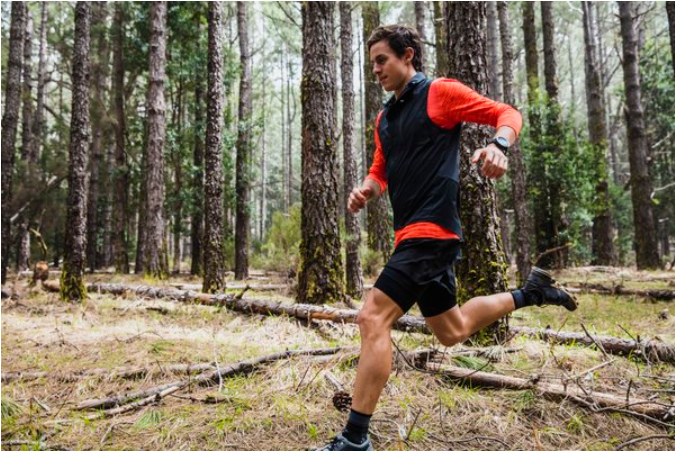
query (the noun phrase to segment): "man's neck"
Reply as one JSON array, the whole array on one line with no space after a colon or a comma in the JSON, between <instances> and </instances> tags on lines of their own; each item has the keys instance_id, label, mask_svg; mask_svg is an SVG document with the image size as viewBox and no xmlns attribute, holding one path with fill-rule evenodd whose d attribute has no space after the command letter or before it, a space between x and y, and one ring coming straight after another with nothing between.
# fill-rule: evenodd
<instances>
[{"instance_id":1,"label":"man's neck","mask_svg":"<svg viewBox=\"0 0 675 452\"><path fill-rule=\"evenodd\" d=\"M403 83L399 89L395 90L394 94L396 99L398 99L412 79L417 73L415 69L413 68L412 67L408 74L404 83Z\"/></svg>"}]
</instances>

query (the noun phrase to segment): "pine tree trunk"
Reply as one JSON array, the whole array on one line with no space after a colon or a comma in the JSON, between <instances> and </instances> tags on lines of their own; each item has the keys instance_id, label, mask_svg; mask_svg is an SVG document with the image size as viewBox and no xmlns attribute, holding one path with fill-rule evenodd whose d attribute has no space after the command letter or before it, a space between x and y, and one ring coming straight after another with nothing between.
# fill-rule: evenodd
<instances>
[{"instance_id":1,"label":"pine tree trunk","mask_svg":"<svg viewBox=\"0 0 675 452\"><path fill-rule=\"evenodd\" d=\"M129 259L127 249L128 170L126 161L125 140L124 86L124 58L123 51L124 29L124 3L116 3L113 28L114 49L113 54L113 72L112 95L115 123L114 133L115 139L114 187L114 214L113 247L115 271L119 273L129 273Z\"/></svg>"},{"instance_id":2,"label":"pine tree trunk","mask_svg":"<svg viewBox=\"0 0 675 452\"><path fill-rule=\"evenodd\" d=\"M21 156L22 160L29 162L28 167L30 176L34 175L34 165L36 161L31 160L34 155L33 123L34 115L33 110L32 87L32 43L33 23L28 6L28 3L24 3L25 9L25 20L23 52L23 78L22 101L22 141ZM29 268L30 247L29 224L28 218L22 215L17 224L17 258L16 265L17 271L23 271ZM31 176L29 180L34 180Z\"/></svg>"},{"instance_id":3,"label":"pine tree trunk","mask_svg":"<svg viewBox=\"0 0 675 452\"><path fill-rule=\"evenodd\" d=\"M531 250L532 224L530 215L527 208L527 188L522 152L517 141L509 149L508 159L515 220L515 232L516 262L518 271L517 275L518 285L522 284L529 274L531 267ZM499 22L502 51L502 67L504 102L510 105L515 105L515 98L513 86L513 51L511 39L511 25L508 15L508 7L506 2L500 1L498 5Z\"/></svg>"},{"instance_id":4,"label":"pine tree trunk","mask_svg":"<svg viewBox=\"0 0 675 452\"><path fill-rule=\"evenodd\" d=\"M665 6L666 6L668 20L669 26L670 42L671 46L671 58L673 67L674 77L675 79L675 1L667 1Z\"/></svg>"},{"instance_id":5,"label":"pine tree trunk","mask_svg":"<svg viewBox=\"0 0 675 452\"><path fill-rule=\"evenodd\" d=\"M363 34L363 39L366 57L364 63L365 85L365 118L366 124L367 164L368 169L372 164L375 150L375 129L377 116L382 106L382 89L376 77L371 70L371 65L367 56L369 52L367 42L373 30L380 25L380 16L378 2L362 2ZM383 196L369 202L366 209L367 213L368 247L372 250L380 252L385 262L389 259L391 252L391 242L390 238L392 226L389 216L389 207L388 196Z\"/></svg>"},{"instance_id":6,"label":"pine tree trunk","mask_svg":"<svg viewBox=\"0 0 675 452\"><path fill-rule=\"evenodd\" d=\"M593 2L582 2L585 51L585 71L587 110L589 137L590 143L593 147L595 178L595 196L594 205L595 213L593 221L592 238L592 248L594 257L592 261L593 265L613 265L614 259L611 207L606 161L608 138L606 122L606 113L599 60L603 57L597 53L595 42L596 42L593 24L592 14Z\"/></svg>"},{"instance_id":7,"label":"pine tree trunk","mask_svg":"<svg viewBox=\"0 0 675 452\"><path fill-rule=\"evenodd\" d=\"M221 2L210 2L209 6L208 19L208 83L207 106L206 144L205 155L205 198L204 267L203 292L210 293L221 291L225 289L225 268L223 226L224 217L223 210L222 140L222 127L224 92L222 35L223 29L223 6Z\"/></svg>"},{"instance_id":8,"label":"pine tree trunk","mask_svg":"<svg viewBox=\"0 0 675 452\"><path fill-rule=\"evenodd\" d=\"M471 164L470 157L475 150L484 147L491 137L488 129L471 123L465 127L462 133L460 182L461 190L460 213L466 241L462 250L464 256L458 263L458 298L463 302L472 297L503 292L507 289L506 276L507 267L501 241L494 186L493 182L479 174L479 166ZM449 76L460 80L478 92L485 94L488 88L486 37L486 4L482 2L459 2L448 4L448 24L452 24L449 28L448 43L450 66ZM492 335L499 334L503 320L499 321L483 332Z\"/></svg>"},{"instance_id":9,"label":"pine tree trunk","mask_svg":"<svg viewBox=\"0 0 675 452\"><path fill-rule=\"evenodd\" d=\"M250 192L251 129L252 113L252 76L250 46L248 34L248 16L245 2L237 2L237 20L238 26L241 64L238 137L237 142L236 183L236 214L235 237L235 279L239 280L248 278L248 251L250 231L250 212L249 208Z\"/></svg>"},{"instance_id":10,"label":"pine tree trunk","mask_svg":"<svg viewBox=\"0 0 675 452\"><path fill-rule=\"evenodd\" d=\"M168 270L163 266L162 253L164 242L164 222L163 207L164 199L163 166L163 153L165 137L165 108L164 89L166 46L166 14L167 6L166 2L150 2L150 11L149 78L147 96L147 156L145 165L146 189L145 253L145 272L157 278L163 278Z\"/></svg>"},{"instance_id":11,"label":"pine tree trunk","mask_svg":"<svg viewBox=\"0 0 675 452\"><path fill-rule=\"evenodd\" d=\"M631 174L630 178L631 194L635 232L634 239L637 265L638 269L660 268L660 262L658 254L657 231L651 198L652 184L649 176L647 154L647 141L645 133L644 116L641 98L641 90L638 57L638 45L633 14L633 2L619 2L619 6L623 54L623 63L624 81L626 96L626 117L628 133L628 145L630 169Z\"/></svg>"},{"instance_id":12,"label":"pine tree trunk","mask_svg":"<svg viewBox=\"0 0 675 452\"><path fill-rule=\"evenodd\" d=\"M46 76L45 70L46 66L46 54L47 8L47 2L41 2L41 16L40 39L38 64L37 75L37 98L36 103L35 118L33 122L33 145L32 150L34 154L30 160L37 162L39 157L44 129L44 102L45 98L44 91Z\"/></svg>"},{"instance_id":13,"label":"pine tree trunk","mask_svg":"<svg viewBox=\"0 0 675 452\"><path fill-rule=\"evenodd\" d=\"M419 36L422 43L422 68L419 70L424 73L426 72L426 63L425 65L426 58L425 43L427 39L426 36L426 30L425 26L426 16L426 6L424 1L414 1L415 21L415 25Z\"/></svg>"},{"instance_id":14,"label":"pine tree trunk","mask_svg":"<svg viewBox=\"0 0 675 452\"><path fill-rule=\"evenodd\" d=\"M553 2L547 1L541 1L541 8L544 51L544 74L547 97L546 110L544 115L546 135L545 140L541 143L543 147L538 154L544 159L545 173L554 175L543 183L547 186L549 209L547 221L549 233L548 237L542 237L549 249L559 247L563 244L561 240L566 228L564 218L562 201L560 195L562 191L562 183L556 175L556 163L549 160L559 160L560 147L564 141L560 103L558 97L558 85L556 51L554 39ZM551 254L551 265L557 268L566 267L568 253L564 247ZM553 159L546 157L554 155Z\"/></svg>"},{"instance_id":15,"label":"pine tree trunk","mask_svg":"<svg viewBox=\"0 0 675 452\"><path fill-rule=\"evenodd\" d=\"M90 86L90 31L91 9L90 2L79 1L75 7L75 31L72 66L72 117L70 127L69 167L68 188L69 186L64 249L64 264L61 276L61 299L65 301L81 301L87 296L83 281L83 274L85 269L87 202L88 157L90 132L90 100L89 96Z\"/></svg>"},{"instance_id":16,"label":"pine tree trunk","mask_svg":"<svg viewBox=\"0 0 675 452\"><path fill-rule=\"evenodd\" d=\"M497 24L497 8L496 1L487 1L487 43L489 84L490 90L489 94L492 99L499 100L503 100L502 85L500 82L500 73L498 43L499 30Z\"/></svg>"},{"instance_id":17,"label":"pine tree trunk","mask_svg":"<svg viewBox=\"0 0 675 452\"><path fill-rule=\"evenodd\" d=\"M436 77L445 77L448 73L448 58L447 39L443 7L444 2L440 1L433 1L435 37L436 51Z\"/></svg>"},{"instance_id":18,"label":"pine tree trunk","mask_svg":"<svg viewBox=\"0 0 675 452\"><path fill-rule=\"evenodd\" d=\"M174 197L173 225L172 229L173 235L173 266L172 271L175 275L180 273L181 253L182 216L183 206L182 195L183 185L182 150L183 116L183 99L184 93L183 84L182 67L181 67L176 96L176 101L173 109L175 113L172 123L172 128L176 131L177 141L173 151L174 183ZM179 66L183 66L181 61Z\"/></svg>"},{"instance_id":19,"label":"pine tree trunk","mask_svg":"<svg viewBox=\"0 0 675 452\"><path fill-rule=\"evenodd\" d=\"M194 137L193 156L193 165L194 169L193 176L193 208L191 222L191 275L202 275L202 239L204 232L203 217L204 201L204 174L203 163L204 159L203 138L203 133L204 129L202 113L203 91L201 74L196 74L195 99L195 107L194 120L196 132Z\"/></svg>"},{"instance_id":20,"label":"pine tree trunk","mask_svg":"<svg viewBox=\"0 0 675 452\"><path fill-rule=\"evenodd\" d=\"M307 2L302 5L303 28L302 105L302 183L301 187L302 207L300 257L301 261L298 278L298 300L310 304L331 303L343 300L343 274L338 223L338 195L337 154L334 112L335 80L335 63L334 14L335 4L331 2Z\"/></svg>"},{"instance_id":21,"label":"pine tree trunk","mask_svg":"<svg viewBox=\"0 0 675 452\"><path fill-rule=\"evenodd\" d=\"M97 259L99 252L98 240L99 236L99 204L100 180L103 156L105 126L104 122L105 110L104 92L106 88L108 75L108 48L106 24L107 18L107 11L106 2L96 2L93 6L94 34L96 41L97 60L92 69L93 94L91 112L93 138L91 146L89 196L88 194L87 223L87 262L90 272L94 272L98 264Z\"/></svg>"},{"instance_id":22,"label":"pine tree trunk","mask_svg":"<svg viewBox=\"0 0 675 452\"><path fill-rule=\"evenodd\" d=\"M5 109L2 119L1 145L2 171L2 211L6 214L2 215L2 258L1 279L3 284L5 283L11 245L11 239L10 230L11 226L9 213L12 196L12 179L15 156L16 136L18 122L21 91L21 82L23 39L23 31L25 24L25 9L23 4L19 2L12 2L11 7L10 37L9 44L9 56L7 64L7 76L5 88Z\"/></svg>"},{"instance_id":23,"label":"pine tree trunk","mask_svg":"<svg viewBox=\"0 0 675 452\"><path fill-rule=\"evenodd\" d=\"M360 299L363 287L361 267L359 254L360 236L360 229L357 215L348 211L347 206L350 192L357 184L356 166L354 156L354 105L352 44L353 38L351 8L351 2L340 2L340 22L342 95L343 121L342 128L343 150L343 167L344 175L343 206L345 214L346 244L346 264L345 273L346 283L345 287L348 295Z\"/></svg>"}]
</instances>

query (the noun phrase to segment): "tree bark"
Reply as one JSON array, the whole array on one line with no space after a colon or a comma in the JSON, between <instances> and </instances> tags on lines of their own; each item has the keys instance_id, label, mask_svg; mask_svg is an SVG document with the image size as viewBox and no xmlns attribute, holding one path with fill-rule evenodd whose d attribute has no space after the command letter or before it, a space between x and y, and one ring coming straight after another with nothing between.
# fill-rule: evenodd
<instances>
[{"instance_id":1,"label":"tree bark","mask_svg":"<svg viewBox=\"0 0 675 452\"><path fill-rule=\"evenodd\" d=\"M338 222L338 187L334 100L336 78L334 26L334 16L335 4L330 2L309 2L302 5L303 24L302 109L302 182L301 189L302 203L300 261L298 279L298 300L312 304L338 302L344 300L343 285L343 273Z\"/></svg>"},{"instance_id":2,"label":"tree bark","mask_svg":"<svg viewBox=\"0 0 675 452\"><path fill-rule=\"evenodd\" d=\"M46 52L47 40L46 36L47 30L47 2L41 2L41 16L40 39L38 64L37 75L37 97L35 114L35 118L33 122L33 145L32 149L34 153L32 160L37 162L40 152L43 140L44 126L44 104L45 96L44 92L46 76L45 67L46 69Z\"/></svg>"},{"instance_id":3,"label":"tree bark","mask_svg":"<svg viewBox=\"0 0 675 452\"><path fill-rule=\"evenodd\" d=\"M239 119L237 145L236 178L236 214L235 237L235 279L241 280L248 278L248 252L251 222L249 205L250 195L251 128L252 114L252 74L250 48L248 33L248 15L245 2L237 2L237 18L239 38L241 66L239 104Z\"/></svg>"},{"instance_id":4,"label":"tree bark","mask_svg":"<svg viewBox=\"0 0 675 452\"><path fill-rule=\"evenodd\" d=\"M415 25L422 44L422 66L420 72L426 73L426 63L425 65L426 57L425 44L427 39L426 36L426 29L425 25L426 17L426 6L424 1L414 1L415 21Z\"/></svg>"},{"instance_id":5,"label":"tree bark","mask_svg":"<svg viewBox=\"0 0 675 452\"><path fill-rule=\"evenodd\" d=\"M97 57L92 68L93 96L90 114L92 121L93 140L91 144L90 175L87 215L87 244L86 257L90 272L94 272L98 265L98 257L100 250L98 244L100 232L99 207L100 181L103 157L105 127L105 106L104 93L106 89L108 74L108 47L106 23L107 19L107 11L106 2L96 2L93 9L94 28L93 33L95 37Z\"/></svg>"},{"instance_id":6,"label":"tree bark","mask_svg":"<svg viewBox=\"0 0 675 452\"><path fill-rule=\"evenodd\" d=\"M460 167L461 204L460 213L466 240L463 247L463 257L458 263L458 299L464 301L476 296L498 293L506 290L506 263L500 235L495 193L493 182L480 174L478 166L471 163L471 156L475 150L484 147L491 137L487 128L473 124L464 127L460 151L461 158ZM450 66L449 77L458 79L480 93L485 94L488 88L486 40L485 30L486 22L486 4L481 2L448 3L448 24L452 24L449 28L448 43ZM503 321L499 321L486 331L490 334L497 334Z\"/></svg>"},{"instance_id":7,"label":"tree bark","mask_svg":"<svg viewBox=\"0 0 675 452\"><path fill-rule=\"evenodd\" d=\"M594 257L592 261L593 265L612 265L614 261L613 237L611 211L611 201L609 195L609 189L606 160L608 137L603 87L601 81L600 60L602 56L597 53L595 30L592 10L595 5L591 2L582 2L583 17L586 93L589 140L593 149L595 177L595 192L592 247Z\"/></svg>"},{"instance_id":8,"label":"tree bark","mask_svg":"<svg viewBox=\"0 0 675 452\"><path fill-rule=\"evenodd\" d=\"M116 3L113 28L113 72L112 95L115 123L114 131L115 147L114 176L113 180L114 190L114 210L113 247L115 271L119 273L129 273L129 259L127 250L128 170L126 159L125 136L124 73L124 56L123 52L124 42L124 3Z\"/></svg>"},{"instance_id":9,"label":"tree bark","mask_svg":"<svg viewBox=\"0 0 675 452\"><path fill-rule=\"evenodd\" d=\"M353 39L351 7L351 2L340 2L341 71L342 83L342 104L343 112L342 116L343 162L344 179L343 206L345 218L346 240L346 249L345 288L348 295L357 298L361 297L363 286L359 249L361 240L360 235L360 228L357 215L350 212L347 208L349 193L357 184L357 178L354 154L354 117L353 64L352 43ZM416 2L416 10L417 4L423 2Z\"/></svg>"},{"instance_id":10,"label":"tree bark","mask_svg":"<svg viewBox=\"0 0 675 452\"><path fill-rule=\"evenodd\" d=\"M204 268L203 291L207 293L214 293L225 289L224 252L223 221L224 221L223 206L222 144L222 125L224 96L222 35L223 29L223 6L221 2L210 2L209 6L208 19L208 80L205 164L205 197Z\"/></svg>"},{"instance_id":11,"label":"tree bark","mask_svg":"<svg viewBox=\"0 0 675 452\"><path fill-rule=\"evenodd\" d=\"M619 2L619 6L623 54L623 62L624 81L626 96L626 118L628 133L628 149L629 153L631 197L633 206L633 216L635 231L634 239L637 265L638 269L661 268L658 253L657 232L651 197L652 185L649 173L647 155L647 139L645 133L644 115L641 98L641 90L638 57L638 45L633 14L633 2Z\"/></svg>"},{"instance_id":12,"label":"tree bark","mask_svg":"<svg viewBox=\"0 0 675 452\"><path fill-rule=\"evenodd\" d=\"M2 211L6 213L2 218L2 255L1 282L5 283L11 245L11 237L10 233L11 225L9 215L6 214L10 209L12 194L12 179L15 156L16 136L18 122L20 101L23 40L23 31L25 24L25 9L23 4L19 2L12 2L11 7L9 54L7 65L7 76L5 88L5 109L2 119L2 132L1 136L2 144Z\"/></svg>"},{"instance_id":13,"label":"tree bark","mask_svg":"<svg viewBox=\"0 0 675 452\"><path fill-rule=\"evenodd\" d=\"M83 281L83 274L85 269L87 202L87 189L90 128L90 31L91 9L90 2L76 2L75 13L75 33L72 66L72 117L70 127L69 168L68 187L69 187L64 250L64 264L61 276L61 299L65 301L81 301L87 296Z\"/></svg>"},{"instance_id":14,"label":"tree bark","mask_svg":"<svg viewBox=\"0 0 675 452\"><path fill-rule=\"evenodd\" d=\"M530 215L527 208L527 185L522 153L518 140L509 148L509 165L515 222L515 233L514 237L516 249L517 279L519 285L523 284L531 269L531 250L532 224ZM506 2L500 1L498 5L498 10L502 52L502 67L504 102L510 105L515 105L515 98L513 86L513 50L511 38L511 29L508 14L508 7Z\"/></svg>"},{"instance_id":15,"label":"tree bark","mask_svg":"<svg viewBox=\"0 0 675 452\"><path fill-rule=\"evenodd\" d=\"M367 42L373 30L380 25L380 15L378 2L362 2L363 38L365 53L366 57L364 61L365 87L364 86L367 156L367 167L372 166L375 149L375 130L377 117L382 105L382 89L376 77L373 73L368 56ZM368 245L371 250L379 251L386 263L392 251L390 238L392 226L389 217L389 209L388 196L382 196L369 202L366 208L367 216Z\"/></svg>"},{"instance_id":16,"label":"tree bark","mask_svg":"<svg viewBox=\"0 0 675 452\"><path fill-rule=\"evenodd\" d=\"M202 262L203 258L202 249L202 240L204 233L204 163L203 133L204 129L202 113L203 93L202 75L196 73L195 88L195 107L194 120L196 133L194 137L193 156L193 166L194 166L192 190L193 196L193 208L191 222L191 275L201 275L203 269Z\"/></svg>"},{"instance_id":17,"label":"tree bark","mask_svg":"<svg viewBox=\"0 0 675 452\"><path fill-rule=\"evenodd\" d=\"M675 1L668 1L664 3L666 7L669 26L670 41L671 47L671 58L673 67L674 79L675 77Z\"/></svg>"},{"instance_id":18,"label":"tree bark","mask_svg":"<svg viewBox=\"0 0 675 452\"><path fill-rule=\"evenodd\" d=\"M491 98L501 101L503 99L502 86L500 82L500 72L498 44L499 29L497 25L497 8L496 1L487 1L487 42L488 64L489 92Z\"/></svg>"},{"instance_id":19,"label":"tree bark","mask_svg":"<svg viewBox=\"0 0 675 452\"><path fill-rule=\"evenodd\" d=\"M163 213L164 193L163 171L164 165L163 155L165 136L165 107L164 90L166 47L166 14L167 6L166 2L150 2L150 19L149 72L147 99L147 156L145 164L146 190L145 253L145 273L158 278L164 278L167 272L162 258L164 230L164 217Z\"/></svg>"},{"instance_id":20,"label":"tree bark","mask_svg":"<svg viewBox=\"0 0 675 452\"><path fill-rule=\"evenodd\" d=\"M445 2L439 1L433 1L434 19L436 54L436 77L446 77L448 73L448 59L447 38L443 8Z\"/></svg>"},{"instance_id":21,"label":"tree bark","mask_svg":"<svg viewBox=\"0 0 675 452\"><path fill-rule=\"evenodd\" d=\"M28 3L24 3L25 11L25 20L23 52L23 78L22 101L22 139L21 158L28 163L28 174L29 180L33 181L34 165L38 162L34 151L33 122L34 117L32 93L32 44L33 24ZM29 269L30 246L29 221L27 217L22 217L17 225L17 230L16 234L17 240L17 254L16 268L18 272Z\"/></svg>"}]
</instances>

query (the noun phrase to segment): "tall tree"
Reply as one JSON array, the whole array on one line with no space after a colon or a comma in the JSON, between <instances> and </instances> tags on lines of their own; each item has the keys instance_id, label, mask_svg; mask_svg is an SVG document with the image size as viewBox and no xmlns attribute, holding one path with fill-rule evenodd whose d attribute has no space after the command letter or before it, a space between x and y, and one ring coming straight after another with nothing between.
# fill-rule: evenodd
<instances>
[{"instance_id":1,"label":"tall tree","mask_svg":"<svg viewBox=\"0 0 675 452\"><path fill-rule=\"evenodd\" d=\"M527 208L527 188L522 152L517 141L509 148L509 175L511 183L515 222L515 233L516 261L518 272L517 278L520 285L531 271L531 248L532 226L531 218ZM508 14L508 7L506 2L500 1L498 5L499 24L502 52L502 73L504 102L510 105L515 105L515 98L513 86L513 50L511 40L511 29Z\"/></svg>"},{"instance_id":2,"label":"tall tree","mask_svg":"<svg viewBox=\"0 0 675 452\"><path fill-rule=\"evenodd\" d=\"M500 81L500 67L498 59L498 47L499 29L497 25L497 1L487 1L487 42L488 64L488 69L490 93L491 98L497 100L501 100L503 96Z\"/></svg>"},{"instance_id":3,"label":"tall tree","mask_svg":"<svg viewBox=\"0 0 675 452\"><path fill-rule=\"evenodd\" d=\"M445 77L448 73L448 62L447 39L444 15L444 10L443 12L445 2L439 1L433 1L434 22L436 54L436 77Z\"/></svg>"},{"instance_id":4,"label":"tall tree","mask_svg":"<svg viewBox=\"0 0 675 452\"><path fill-rule=\"evenodd\" d=\"M665 1L666 7L669 26L670 41L671 47L671 58L673 67L674 79L675 77L675 1L670 1L666 2Z\"/></svg>"},{"instance_id":5,"label":"tall tree","mask_svg":"<svg viewBox=\"0 0 675 452\"><path fill-rule=\"evenodd\" d=\"M208 79L206 141L205 158L205 198L204 267L203 292L212 293L225 289L225 269L223 226L224 217L223 208L222 140L222 125L224 96L222 35L223 31L223 6L221 2L210 2L208 16Z\"/></svg>"},{"instance_id":6,"label":"tall tree","mask_svg":"<svg viewBox=\"0 0 675 452\"><path fill-rule=\"evenodd\" d=\"M426 6L424 1L415 1L414 4L415 17L415 21L416 29L420 38L422 42L423 50L426 43L426 28L425 24L426 18ZM426 66L425 62L426 58L426 52L423 52L423 57L421 73L426 71Z\"/></svg>"},{"instance_id":7,"label":"tall tree","mask_svg":"<svg viewBox=\"0 0 675 452\"><path fill-rule=\"evenodd\" d=\"M29 163L29 173L32 174L34 166L37 162L37 157L34 151L33 120L34 121L32 87L32 45L33 23L28 3L24 3L25 9L25 19L23 54L23 78L22 101L22 138L21 159ZM22 215L19 219L16 232L17 242L17 258L16 267L19 272L27 269L29 264L30 247L29 224L28 217Z\"/></svg>"},{"instance_id":8,"label":"tall tree","mask_svg":"<svg viewBox=\"0 0 675 452\"><path fill-rule=\"evenodd\" d=\"M12 197L12 177L14 168L16 137L19 113L21 86L22 57L23 45L23 31L25 24L25 8L21 2L12 2L11 9L9 51L9 56L7 64L7 78L5 88L5 110L2 119L1 145L2 173L2 217L2 258L1 279L3 284L5 283L11 245L10 227L11 227L9 211Z\"/></svg>"},{"instance_id":9,"label":"tall tree","mask_svg":"<svg viewBox=\"0 0 675 452\"><path fill-rule=\"evenodd\" d=\"M166 2L150 2L150 11L149 81L147 95L147 138L145 167L146 187L145 256L145 272L159 278L163 278L167 271L163 264L162 254L164 246L164 217L163 213L164 193L163 170L164 165L163 154L165 135L165 107L164 90L166 47L166 16L167 6Z\"/></svg>"},{"instance_id":10,"label":"tall tree","mask_svg":"<svg viewBox=\"0 0 675 452\"><path fill-rule=\"evenodd\" d=\"M365 78L364 83L366 133L367 159L367 166L372 165L375 149L375 140L374 136L377 116L382 105L382 90L377 78L372 71L371 65L368 56L367 42L373 30L380 25L380 15L378 2L362 2L363 35L364 49L366 56L364 60L364 70ZM388 196L382 196L370 202L367 207L367 219L368 245L370 249L380 252L384 260L388 260L391 250L390 232L392 227L389 217Z\"/></svg>"},{"instance_id":11,"label":"tall tree","mask_svg":"<svg viewBox=\"0 0 675 452\"><path fill-rule=\"evenodd\" d=\"M236 215L235 238L235 279L244 279L248 277L248 251L250 231L250 212L249 207L250 191L251 129L252 107L252 73L250 47L248 32L248 16L246 2L239 1L237 5L237 17L240 51L241 67L239 105L239 120L237 144L236 179Z\"/></svg>"},{"instance_id":12,"label":"tall tree","mask_svg":"<svg viewBox=\"0 0 675 452\"><path fill-rule=\"evenodd\" d=\"M108 62L107 15L108 15L106 2L96 2L93 6L92 14L94 22L93 33L95 37L96 55L95 63L92 68L93 95L92 99L91 112L93 138L91 146L89 193L88 197L87 220L87 263L92 273L97 266L97 259L99 251L98 241L100 229L99 212L100 176L103 159L105 130L106 123L105 93L108 81Z\"/></svg>"},{"instance_id":13,"label":"tall tree","mask_svg":"<svg viewBox=\"0 0 675 452\"><path fill-rule=\"evenodd\" d=\"M338 201L337 152L334 114L335 75L334 2L304 2L302 8L303 61L302 70L302 181L301 192L302 200L300 262L298 281L298 299L303 302L316 304L342 301L344 296L343 289L341 250L338 223Z\"/></svg>"},{"instance_id":14,"label":"tall tree","mask_svg":"<svg viewBox=\"0 0 675 452\"><path fill-rule=\"evenodd\" d=\"M491 137L487 128L473 124L465 126L462 135L460 173L460 186L468 188L461 191L460 212L466 240L463 249L463 258L459 261L458 272L461 300L467 300L472 297L506 291L506 264L500 236L495 194L493 182L479 174L479 166L471 164L471 156L474 150L484 147ZM486 94L488 90L486 38L486 4L482 2L457 2L448 4L448 15L449 33L448 37L450 61L449 76L461 80L479 93Z\"/></svg>"},{"instance_id":15,"label":"tall tree","mask_svg":"<svg viewBox=\"0 0 675 452\"><path fill-rule=\"evenodd\" d=\"M594 157L595 189L593 228L592 237L593 263L597 265L610 265L614 264L613 234L606 157L608 142L608 133L605 119L606 112L599 60L603 57L596 51L596 36L592 11L594 7L593 3L584 1L582 5L583 15L586 93L589 139Z\"/></svg>"},{"instance_id":16,"label":"tall tree","mask_svg":"<svg viewBox=\"0 0 675 452\"><path fill-rule=\"evenodd\" d=\"M343 205L345 217L345 227L347 236L346 243L346 293L353 297L360 297L362 292L362 282L361 265L359 256L360 234L360 229L357 215L350 212L347 208L349 194L357 182L356 167L354 157L354 107L353 76L353 61L352 44L353 38L351 8L351 2L340 2L340 9L341 70L342 84L342 110L343 167L344 175Z\"/></svg>"},{"instance_id":17,"label":"tall tree","mask_svg":"<svg viewBox=\"0 0 675 452\"><path fill-rule=\"evenodd\" d=\"M114 207L113 249L115 269L117 273L129 273L129 260L127 247L128 171L125 146L125 133L126 135L124 92L124 3L115 3L115 9L113 27L113 66L112 99L114 114L115 161L113 174L114 196Z\"/></svg>"},{"instance_id":18,"label":"tall tree","mask_svg":"<svg viewBox=\"0 0 675 452\"><path fill-rule=\"evenodd\" d=\"M44 91L46 80L46 60L47 30L47 2L40 2L41 15L40 38L38 62L37 75L37 98L36 103L35 118L33 122L33 146L32 148L34 155L32 160L37 161L39 156L42 143L42 139L44 131L44 104L45 96Z\"/></svg>"},{"instance_id":19,"label":"tall tree","mask_svg":"<svg viewBox=\"0 0 675 452\"><path fill-rule=\"evenodd\" d=\"M203 259L202 248L202 242L204 231L204 223L203 219L204 213L204 142L203 134L204 130L202 106L203 104L203 77L200 73L195 73L194 114L194 125L195 131L193 149L193 163L192 196L191 237L191 274L196 275L202 274L202 263ZM196 12L195 19L201 30L201 14Z\"/></svg>"},{"instance_id":20,"label":"tall tree","mask_svg":"<svg viewBox=\"0 0 675 452\"><path fill-rule=\"evenodd\" d=\"M638 40L633 13L633 2L619 2L619 7L623 54L622 60L626 98L626 116L628 136L628 146L630 169L630 182L635 234L634 240L636 256L637 269L660 268L660 263L658 253L657 232L651 197L652 185L649 173L647 154L647 142L645 133L644 114L642 106L638 50Z\"/></svg>"},{"instance_id":21,"label":"tall tree","mask_svg":"<svg viewBox=\"0 0 675 452\"><path fill-rule=\"evenodd\" d=\"M60 294L62 301L81 301L87 296L83 281L83 275L85 267L87 204L87 188L90 128L90 100L89 96L90 84L90 32L91 10L90 2L78 1L75 7L75 34L73 48L72 73L72 115L70 127L69 167L68 185L69 189L64 250L64 263L60 281L61 285Z\"/></svg>"},{"instance_id":22,"label":"tall tree","mask_svg":"<svg viewBox=\"0 0 675 452\"><path fill-rule=\"evenodd\" d=\"M562 120L558 92L556 49L554 39L553 2L547 1L540 2L542 23L544 59L544 77L546 93L546 107L544 115L545 131L542 142L534 144L540 146L535 159L538 168L544 169L540 176L541 184L545 189L548 200L548 210L541 213L540 220L538 224L540 253L551 249L557 249L557 251L544 255L542 266L564 267L567 260L567 253L561 242L565 226L563 218L563 207L561 198L562 188L559 167L565 161L561 157L561 151L565 140L562 128Z\"/></svg>"}]
</instances>

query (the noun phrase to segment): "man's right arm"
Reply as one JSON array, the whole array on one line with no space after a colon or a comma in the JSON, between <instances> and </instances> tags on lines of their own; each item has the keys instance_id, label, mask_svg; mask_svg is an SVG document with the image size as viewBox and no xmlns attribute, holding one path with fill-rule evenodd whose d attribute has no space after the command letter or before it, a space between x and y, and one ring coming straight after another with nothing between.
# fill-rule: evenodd
<instances>
[{"instance_id":1,"label":"man's right arm","mask_svg":"<svg viewBox=\"0 0 675 452\"><path fill-rule=\"evenodd\" d=\"M371 167L368 174L359 188L354 188L350 195L348 203L348 208L353 214L362 209L368 201L375 199L382 195L387 188L386 164L379 137L378 129L382 112L380 112L376 121L375 134L375 143L376 147Z\"/></svg>"}]
</instances>

